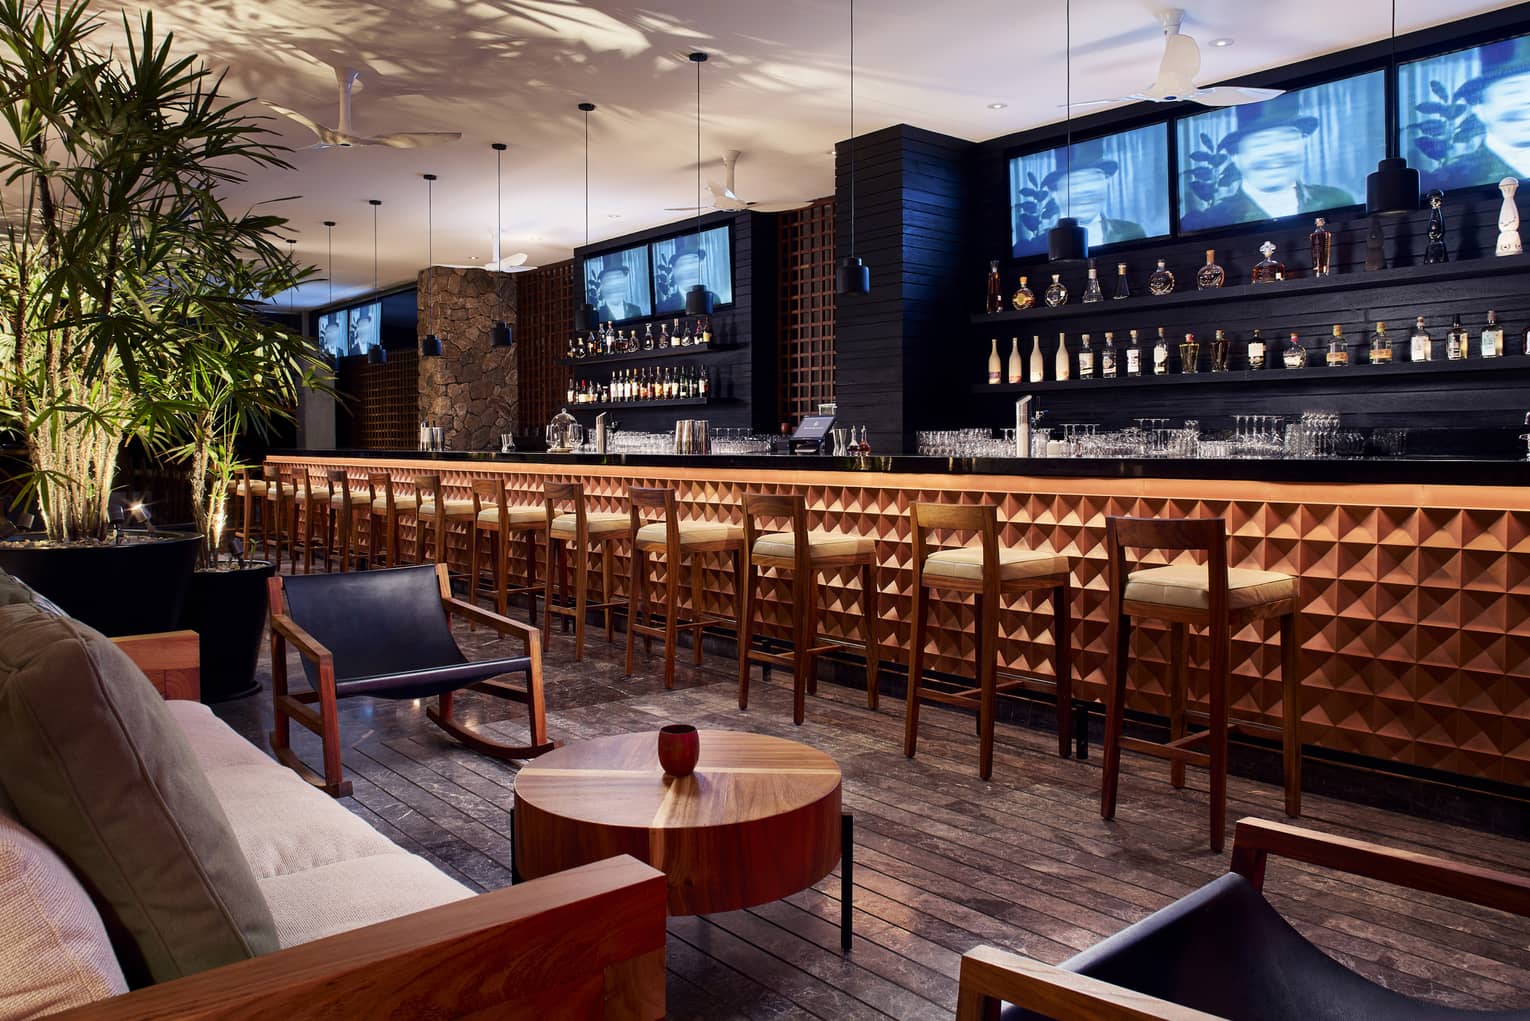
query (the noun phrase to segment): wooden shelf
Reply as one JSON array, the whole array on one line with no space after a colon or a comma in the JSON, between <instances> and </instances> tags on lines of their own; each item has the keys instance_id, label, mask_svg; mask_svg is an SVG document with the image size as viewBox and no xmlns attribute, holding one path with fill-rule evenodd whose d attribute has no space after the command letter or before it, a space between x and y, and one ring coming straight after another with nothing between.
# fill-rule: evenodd
<instances>
[{"instance_id":1,"label":"wooden shelf","mask_svg":"<svg viewBox=\"0 0 1530 1021\"><path fill-rule=\"evenodd\" d=\"M732 349L715 344L695 345L687 347L674 347L584 358L560 358L560 363L568 366L599 365L657 360L675 357L702 355Z\"/></svg>"},{"instance_id":2,"label":"wooden shelf","mask_svg":"<svg viewBox=\"0 0 1530 1021\"><path fill-rule=\"evenodd\" d=\"M699 397L680 399L589 403L568 405L571 414L584 410L601 411L627 409L659 409L676 407L703 406L714 402L712 397Z\"/></svg>"},{"instance_id":3,"label":"wooden shelf","mask_svg":"<svg viewBox=\"0 0 1530 1021\"><path fill-rule=\"evenodd\" d=\"M1125 299L1083 304L1075 300L1058 308L1036 307L1026 310L972 315L969 322L974 326L1027 323L1040 324L1072 319L1109 316L1123 313L1254 300L1272 300L1325 293L1364 290L1401 285L1427 285L1452 281L1530 273L1530 255L1503 257L1487 257L1460 262L1412 266L1318 278L1305 277L1264 285L1242 284L1202 291L1185 289L1164 296L1136 295ZM1193 272L1186 281L1193 286ZM1045 287L1037 289L1038 301Z\"/></svg>"}]
</instances>

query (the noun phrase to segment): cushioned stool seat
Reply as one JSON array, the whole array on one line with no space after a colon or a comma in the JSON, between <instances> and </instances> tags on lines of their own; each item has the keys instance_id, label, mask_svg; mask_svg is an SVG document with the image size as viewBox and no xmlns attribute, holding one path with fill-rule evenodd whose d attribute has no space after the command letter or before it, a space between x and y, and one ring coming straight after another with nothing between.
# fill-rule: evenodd
<instances>
[{"instance_id":1,"label":"cushioned stool seat","mask_svg":"<svg viewBox=\"0 0 1530 1021\"><path fill-rule=\"evenodd\" d=\"M694 545L741 541L743 537L742 527L716 522L683 521L677 525L681 549ZM665 548L667 540L666 522L660 521L644 525L637 531L636 540L640 545L661 550Z\"/></svg>"},{"instance_id":2,"label":"cushioned stool seat","mask_svg":"<svg viewBox=\"0 0 1530 1021\"><path fill-rule=\"evenodd\" d=\"M815 531L806 533L810 558L826 558L863 555L875 552L875 542L872 538L856 535L846 535ZM795 556L795 536L789 532L763 534L756 540L752 553L757 556L790 559Z\"/></svg>"},{"instance_id":3,"label":"cushioned stool seat","mask_svg":"<svg viewBox=\"0 0 1530 1021\"><path fill-rule=\"evenodd\" d=\"M230 490L240 496L244 496L247 490L253 497L261 497L267 495L269 487L265 481L252 480L247 483L240 481L231 482Z\"/></svg>"},{"instance_id":4,"label":"cushioned stool seat","mask_svg":"<svg viewBox=\"0 0 1530 1021\"><path fill-rule=\"evenodd\" d=\"M1035 578L1068 572L1069 568L1067 558L1050 553L1021 549L999 548L997 552L1000 581L1008 581ZM924 577L927 583L938 583L942 580L982 581L983 551L978 547L939 550L927 556L924 565Z\"/></svg>"},{"instance_id":5,"label":"cushioned stool seat","mask_svg":"<svg viewBox=\"0 0 1530 1021\"><path fill-rule=\"evenodd\" d=\"M630 529L631 521L629 514L621 512L593 512L586 515L587 533L590 537L600 537L623 534ZM574 539L577 531L577 519L575 514L564 514L553 519L551 526L552 534L559 539Z\"/></svg>"},{"instance_id":6,"label":"cushioned stool seat","mask_svg":"<svg viewBox=\"0 0 1530 1021\"><path fill-rule=\"evenodd\" d=\"M506 508L506 519L511 527L537 526L545 522L545 508L538 506L511 506ZM476 516L477 523L491 525L500 524L499 507L491 506L482 509ZM452 501L448 501L448 514L451 515L451 505Z\"/></svg>"},{"instance_id":7,"label":"cushioned stool seat","mask_svg":"<svg viewBox=\"0 0 1530 1021\"><path fill-rule=\"evenodd\" d=\"M353 512L371 512L364 497L351 493L350 496ZM336 508L342 507L348 494L335 492L329 496L329 503Z\"/></svg>"},{"instance_id":8,"label":"cushioned stool seat","mask_svg":"<svg viewBox=\"0 0 1530 1021\"><path fill-rule=\"evenodd\" d=\"M1207 566L1168 566L1134 571L1128 575L1123 597L1125 601L1204 610L1208 610L1210 585ZM1282 573L1252 569L1228 568L1228 604L1231 611L1296 597L1297 583L1294 577Z\"/></svg>"},{"instance_id":9,"label":"cushioned stool seat","mask_svg":"<svg viewBox=\"0 0 1530 1021\"><path fill-rule=\"evenodd\" d=\"M413 512L418 507L418 498L412 495L398 495L394 497L393 504L395 511L406 512ZM373 500L372 507L375 513L387 513L387 500L386 495Z\"/></svg>"},{"instance_id":10,"label":"cushioned stool seat","mask_svg":"<svg viewBox=\"0 0 1530 1021\"><path fill-rule=\"evenodd\" d=\"M458 519L466 520L474 518L474 505L472 500L448 499L445 503L445 511L447 519ZM435 517L437 512L437 504L435 500L429 500L418 505L417 513L421 517Z\"/></svg>"}]
</instances>

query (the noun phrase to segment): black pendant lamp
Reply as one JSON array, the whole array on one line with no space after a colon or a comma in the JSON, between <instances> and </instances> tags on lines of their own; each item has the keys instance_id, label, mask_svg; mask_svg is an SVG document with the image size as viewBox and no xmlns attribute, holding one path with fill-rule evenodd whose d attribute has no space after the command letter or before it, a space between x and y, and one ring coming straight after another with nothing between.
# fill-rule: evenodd
<instances>
[{"instance_id":1,"label":"black pendant lamp","mask_svg":"<svg viewBox=\"0 0 1530 1021\"><path fill-rule=\"evenodd\" d=\"M1418 209L1420 202L1420 176L1418 170L1409 167L1405 158L1400 155L1395 103L1388 104L1386 120L1387 126L1387 156L1378 162L1377 170L1367 177L1366 199L1367 215L1399 215ZM1396 73L1395 42L1396 36L1396 2L1393 0L1391 11L1391 45L1390 72L1395 81Z\"/></svg>"},{"instance_id":2,"label":"black pendant lamp","mask_svg":"<svg viewBox=\"0 0 1530 1021\"><path fill-rule=\"evenodd\" d=\"M1071 215L1071 4L1065 4L1065 173L1064 177L1066 190L1065 208L1069 215L1058 219L1056 224L1048 233L1048 248L1050 260L1054 262L1070 262L1081 261L1087 258L1088 248L1087 232Z\"/></svg>"},{"instance_id":3,"label":"black pendant lamp","mask_svg":"<svg viewBox=\"0 0 1530 1021\"><path fill-rule=\"evenodd\" d=\"M701 177L701 65L708 60L708 54L700 51L689 54L689 60L696 65L696 121L697 137L696 152L697 240L698 250L701 245L702 226ZM702 281L688 289L685 299L685 315L690 316L704 316L712 314L714 307L713 295Z\"/></svg>"},{"instance_id":4,"label":"black pendant lamp","mask_svg":"<svg viewBox=\"0 0 1530 1021\"><path fill-rule=\"evenodd\" d=\"M326 278L328 293L326 307L333 306L333 230L336 225L336 221L326 219L322 224L326 227L328 238L328 268ZM338 368L340 356L339 352L330 352L323 349L321 340L321 357L334 368Z\"/></svg>"},{"instance_id":5,"label":"black pendant lamp","mask_svg":"<svg viewBox=\"0 0 1530 1021\"><path fill-rule=\"evenodd\" d=\"M381 204L381 200L368 200L373 209L374 215L374 281L373 294L375 295L378 289L378 208ZM379 336L378 342L369 348L367 356L368 364L373 365L385 365L388 358Z\"/></svg>"},{"instance_id":6,"label":"black pendant lamp","mask_svg":"<svg viewBox=\"0 0 1530 1021\"><path fill-rule=\"evenodd\" d=\"M503 273L502 262L501 154L507 149L506 143L492 143L491 147L496 151L496 228L493 252L495 262L494 273L499 274ZM511 347L514 343L512 328L505 320L502 283L499 276L495 276L496 296L498 304L498 317L491 329L491 347Z\"/></svg>"},{"instance_id":7,"label":"black pendant lamp","mask_svg":"<svg viewBox=\"0 0 1530 1021\"><path fill-rule=\"evenodd\" d=\"M578 109L583 112L585 139L584 147L585 197L585 246L589 245L589 114L596 109L595 103L583 102L578 105ZM579 333L586 333L595 329L597 318L597 309L589 302L588 288L581 284L581 303L576 307L574 317L574 330Z\"/></svg>"},{"instance_id":8,"label":"black pendant lamp","mask_svg":"<svg viewBox=\"0 0 1530 1021\"><path fill-rule=\"evenodd\" d=\"M443 349L442 341L434 331L435 323L433 293L434 267L433 260L433 182L438 178L433 174L422 174L423 179L427 182L427 300L426 314L427 335L420 341L420 357L441 357Z\"/></svg>"},{"instance_id":9,"label":"black pendant lamp","mask_svg":"<svg viewBox=\"0 0 1530 1021\"><path fill-rule=\"evenodd\" d=\"M854 87L855 67L854 34L854 0L850 0L850 58L849 62L850 122L850 174L849 255L837 262L835 273L835 290L838 295L868 294L870 289L869 269L855 253L856 229L856 145L854 111L855 91Z\"/></svg>"}]
</instances>

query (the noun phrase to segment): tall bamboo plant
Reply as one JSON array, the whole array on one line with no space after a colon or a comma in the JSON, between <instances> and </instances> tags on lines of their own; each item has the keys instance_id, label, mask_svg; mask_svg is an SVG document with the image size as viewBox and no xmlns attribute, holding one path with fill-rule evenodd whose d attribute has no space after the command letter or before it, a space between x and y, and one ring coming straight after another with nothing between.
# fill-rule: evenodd
<instances>
[{"instance_id":1,"label":"tall bamboo plant","mask_svg":"<svg viewBox=\"0 0 1530 1021\"><path fill-rule=\"evenodd\" d=\"M175 356L168 339L181 321L224 286L215 273L231 251L266 267L281 263L277 216L228 214L219 195L253 167L287 167L272 134L239 103L220 96L221 79L193 57L171 56L172 35L156 32L151 14L122 22L126 44L113 48L95 42L103 23L82 1L0 0L0 115L8 131L0 132L0 347L0 427L22 435L33 468L30 479L49 539L62 542L104 537L117 455L126 437L144 428L156 409L144 406L141 380Z\"/></svg>"}]
</instances>

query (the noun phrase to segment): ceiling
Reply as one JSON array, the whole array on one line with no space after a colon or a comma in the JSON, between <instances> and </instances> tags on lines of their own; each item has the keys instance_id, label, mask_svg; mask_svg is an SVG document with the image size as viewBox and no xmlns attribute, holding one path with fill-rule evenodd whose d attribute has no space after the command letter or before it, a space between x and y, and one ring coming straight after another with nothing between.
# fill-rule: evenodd
<instances>
[{"instance_id":1,"label":"ceiling","mask_svg":"<svg viewBox=\"0 0 1530 1021\"><path fill-rule=\"evenodd\" d=\"M590 117L589 236L593 242L679 219L665 208L696 202L696 69L684 56L695 48L712 53L702 72L704 178L721 177L721 151L739 148L738 193L757 202L804 200L832 192L833 144L849 135L849 0L669 0L662 7L596 0L93 0L102 12L147 10L190 51L229 73L224 89L231 97L268 99L333 127L338 107L333 65L362 69L354 110L358 131L461 130L461 141L425 149L362 148L296 151L292 171L254 174L232 197L250 204L296 195L275 207L290 220L298 258L325 270L329 259L324 219L335 220L332 295L336 301L373 289L372 198L380 199L376 281L383 287L411 280L426 261L426 186L421 173L436 173L433 256L438 265L488 257L495 221L494 141L510 144L503 160L504 252L528 251L531 265L564 259L585 238L582 100L599 105ZM978 141L1058 120L1064 97L1064 4L861 0L856 25L856 132L902 122ZM1385 0L1335 6L1320 0L1259 4L1236 0L1190 0L1182 30L1202 42L1202 81L1210 82L1385 38L1390 8ZM1074 99L1125 94L1152 81L1163 46L1152 0L1079 0L1073 5ZM1403 0L1397 27L1403 33L1512 4L1454 0ZM320 280L281 300L306 309L330 300L330 284ZM313 137L288 120L269 123L291 147L307 146ZM1235 41L1222 49L1207 44L1221 36Z\"/></svg>"}]
</instances>

